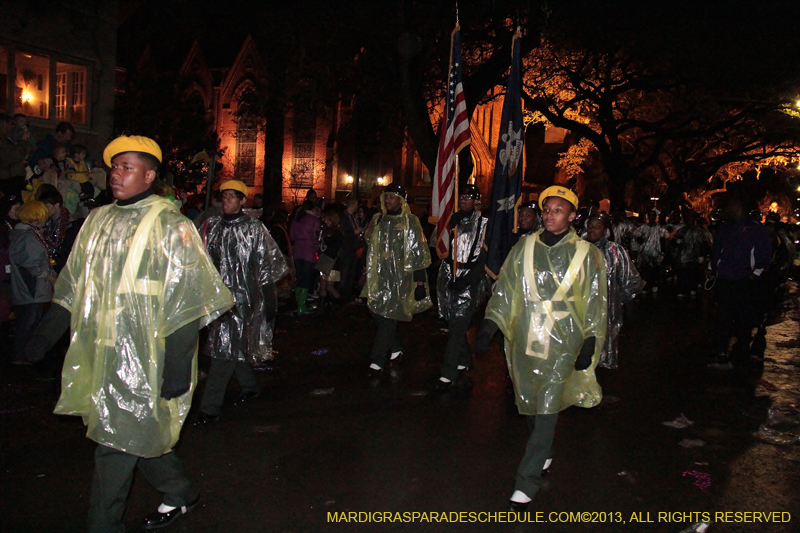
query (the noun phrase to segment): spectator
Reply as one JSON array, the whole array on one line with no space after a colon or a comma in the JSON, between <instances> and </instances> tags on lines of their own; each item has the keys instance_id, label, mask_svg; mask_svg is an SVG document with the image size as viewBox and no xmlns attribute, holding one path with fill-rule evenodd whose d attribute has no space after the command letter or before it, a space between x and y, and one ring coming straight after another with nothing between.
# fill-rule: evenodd
<instances>
[{"instance_id":1,"label":"spectator","mask_svg":"<svg viewBox=\"0 0 800 533\"><path fill-rule=\"evenodd\" d=\"M341 250L344 237L341 227L341 218L334 206L328 206L324 211L322 217L323 226L322 231L322 237L319 258L315 267L320 273L320 289L321 307L325 305L325 299L329 294L332 298L327 303L330 310L335 310L340 304L341 295L335 285L341 278Z\"/></svg>"},{"instance_id":2,"label":"spectator","mask_svg":"<svg viewBox=\"0 0 800 533\"><path fill-rule=\"evenodd\" d=\"M44 305L52 300L56 277L51 267L50 259L42 231L49 215L47 207L40 201L32 201L20 206L16 213L19 222L10 234L9 255L11 270L12 301L16 308L17 316L17 324L14 342L12 360L13 364L29 364L24 349L27 342L42 316Z\"/></svg>"},{"instance_id":3,"label":"spectator","mask_svg":"<svg viewBox=\"0 0 800 533\"><path fill-rule=\"evenodd\" d=\"M62 144L67 148L67 156L72 152L72 143L75 133L74 127L69 122L61 122L56 126L55 134L48 134L46 138L37 143L38 148L30 157L31 164L38 166L40 161L51 157L55 143ZM44 172L41 166L39 171Z\"/></svg>"},{"instance_id":4,"label":"spectator","mask_svg":"<svg viewBox=\"0 0 800 533\"><path fill-rule=\"evenodd\" d=\"M10 141L8 137L12 124L12 120L10 116L6 114L0 114L0 192L6 195L18 195L24 185L25 171L25 164L27 153L27 148L23 145L16 145ZM30 134L26 131L23 136Z\"/></svg>"},{"instance_id":5,"label":"spectator","mask_svg":"<svg viewBox=\"0 0 800 533\"><path fill-rule=\"evenodd\" d=\"M359 225L355 216L358 208L358 203L357 199L352 197L347 199L345 208L341 215L343 240L340 254L341 266L341 280L339 284L339 290L341 294L341 299L343 303L349 302L352 298L352 294L357 280L357 255L360 245L360 236L364 229Z\"/></svg>"},{"instance_id":6,"label":"spectator","mask_svg":"<svg viewBox=\"0 0 800 533\"><path fill-rule=\"evenodd\" d=\"M291 221L290 236L292 242L293 256L295 268L296 284L294 291L297 305L297 316L303 316L314 312L307 308L306 303L309 292L313 287L314 281L314 267L318 258L320 226L319 210L315 206L311 199L307 198L299 208L295 210L295 218Z\"/></svg>"},{"instance_id":7,"label":"spectator","mask_svg":"<svg viewBox=\"0 0 800 533\"><path fill-rule=\"evenodd\" d=\"M9 254L10 235L17 223L16 213L22 202L19 196L4 196L0 201L0 217L2 220L0 227L0 325L4 324L8 321L12 306L11 273Z\"/></svg>"},{"instance_id":8,"label":"spectator","mask_svg":"<svg viewBox=\"0 0 800 533\"><path fill-rule=\"evenodd\" d=\"M28 120L27 116L21 113L16 113L13 117L13 127L9 134L9 138L13 144L18 145L23 144L28 152L33 152L37 147L36 141L28 129Z\"/></svg>"}]
</instances>

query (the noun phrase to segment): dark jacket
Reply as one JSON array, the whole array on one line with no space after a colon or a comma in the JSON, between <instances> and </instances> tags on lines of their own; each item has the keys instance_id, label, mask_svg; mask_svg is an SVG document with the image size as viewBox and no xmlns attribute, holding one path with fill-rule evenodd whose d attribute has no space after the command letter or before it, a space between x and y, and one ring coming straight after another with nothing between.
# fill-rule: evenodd
<instances>
[{"instance_id":1,"label":"dark jacket","mask_svg":"<svg viewBox=\"0 0 800 533\"><path fill-rule=\"evenodd\" d=\"M745 218L738 221L725 222L718 228L713 247L711 267L716 270L718 279L729 281L735 281L743 279L751 274L760 275L769 268L771 255L770 237L766 228L760 223Z\"/></svg>"}]
</instances>

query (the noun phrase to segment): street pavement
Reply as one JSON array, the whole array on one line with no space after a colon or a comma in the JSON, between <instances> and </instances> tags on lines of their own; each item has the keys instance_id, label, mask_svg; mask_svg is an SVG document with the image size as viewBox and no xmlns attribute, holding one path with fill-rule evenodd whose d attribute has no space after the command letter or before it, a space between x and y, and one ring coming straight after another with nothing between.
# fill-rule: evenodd
<instances>
[{"instance_id":1,"label":"street pavement","mask_svg":"<svg viewBox=\"0 0 800 533\"><path fill-rule=\"evenodd\" d=\"M627 310L618 370L597 370L605 400L594 409L571 408L559 415L553 464L524 524L508 522L507 503L527 438L524 419L515 412L498 343L466 375L473 385L445 394L432 393L447 339L446 324L430 311L399 327L407 348L403 363L377 384L366 375L374 329L365 308L351 305L334 314L299 319L279 317L274 365L257 373L265 392L249 403L233 407L239 389L233 380L219 421L204 429L185 425L177 452L202 492L201 504L165 532L528 532L678 532L709 517L711 532L800 532L800 389L800 328L796 289L793 285L767 327L764 365L743 365L729 372L706 369L713 324L713 302L709 294L678 301L669 289L637 300ZM0 383L0 532L84 532L95 444L85 438L80 418L52 415L60 383L34 380L31 368L9 366L7 350ZM161 497L137 474L129 496L125 520L127 531L138 531L142 517L156 509ZM682 416L694 423L681 429L661 424ZM195 415L203 385L202 376L190 422ZM201 355L201 369L209 362Z\"/></svg>"}]
</instances>

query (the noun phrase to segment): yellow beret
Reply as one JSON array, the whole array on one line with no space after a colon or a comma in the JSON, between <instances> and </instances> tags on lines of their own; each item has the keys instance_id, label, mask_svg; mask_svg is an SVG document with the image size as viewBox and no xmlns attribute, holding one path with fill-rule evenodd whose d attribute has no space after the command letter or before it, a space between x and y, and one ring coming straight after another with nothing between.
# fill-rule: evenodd
<instances>
[{"instance_id":1,"label":"yellow beret","mask_svg":"<svg viewBox=\"0 0 800 533\"><path fill-rule=\"evenodd\" d=\"M229 180L222 183L220 187L220 192L226 190L234 190L240 192L246 196L248 195L248 189L246 185L242 181L236 180Z\"/></svg>"},{"instance_id":2,"label":"yellow beret","mask_svg":"<svg viewBox=\"0 0 800 533\"><path fill-rule=\"evenodd\" d=\"M547 188L539 195L539 205L544 207L545 201L548 197L559 197L571 203L577 211L579 202L577 195L572 191L567 188L562 186L555 185Z\"/></svg>"},{"instance_id":3,"label":"yellow beret","mask_svg":"<svg viewBox=\"0 0 800 533\"><path fill-rule=\"evenodd\" d=\"M139 152L149 154L153 156L160 162L162 161L162 151L158 144L152 139L142 136L120 136L108 144L103 153L103 160L109 168L112 164L112 159L117 155L127 152Z\"/></svg>"}]
</instances>

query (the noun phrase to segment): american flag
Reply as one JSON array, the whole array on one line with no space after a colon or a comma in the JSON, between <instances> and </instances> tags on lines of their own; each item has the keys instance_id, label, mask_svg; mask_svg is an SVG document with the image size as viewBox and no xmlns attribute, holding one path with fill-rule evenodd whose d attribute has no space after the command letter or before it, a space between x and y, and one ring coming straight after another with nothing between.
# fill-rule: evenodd
<instances>
[{"instance_id":1,"label":"american flag","mask_svg":"<svg viewBox=\"0 0 800 533\"><path fill-rule=\"evenodd\" d=\"M440 138L433 187L431 214L437 221L436 235L437 240L436 247L438 255L443 259L449 256L449 241L448 224L454 208L454 188L456 155L465 147L470 144L470 130L462 84L461 73L460 28L457 23L451 35L451 55L446 102L443 119L440 125L439 134Z\"/></svg>"}]
</instances>

